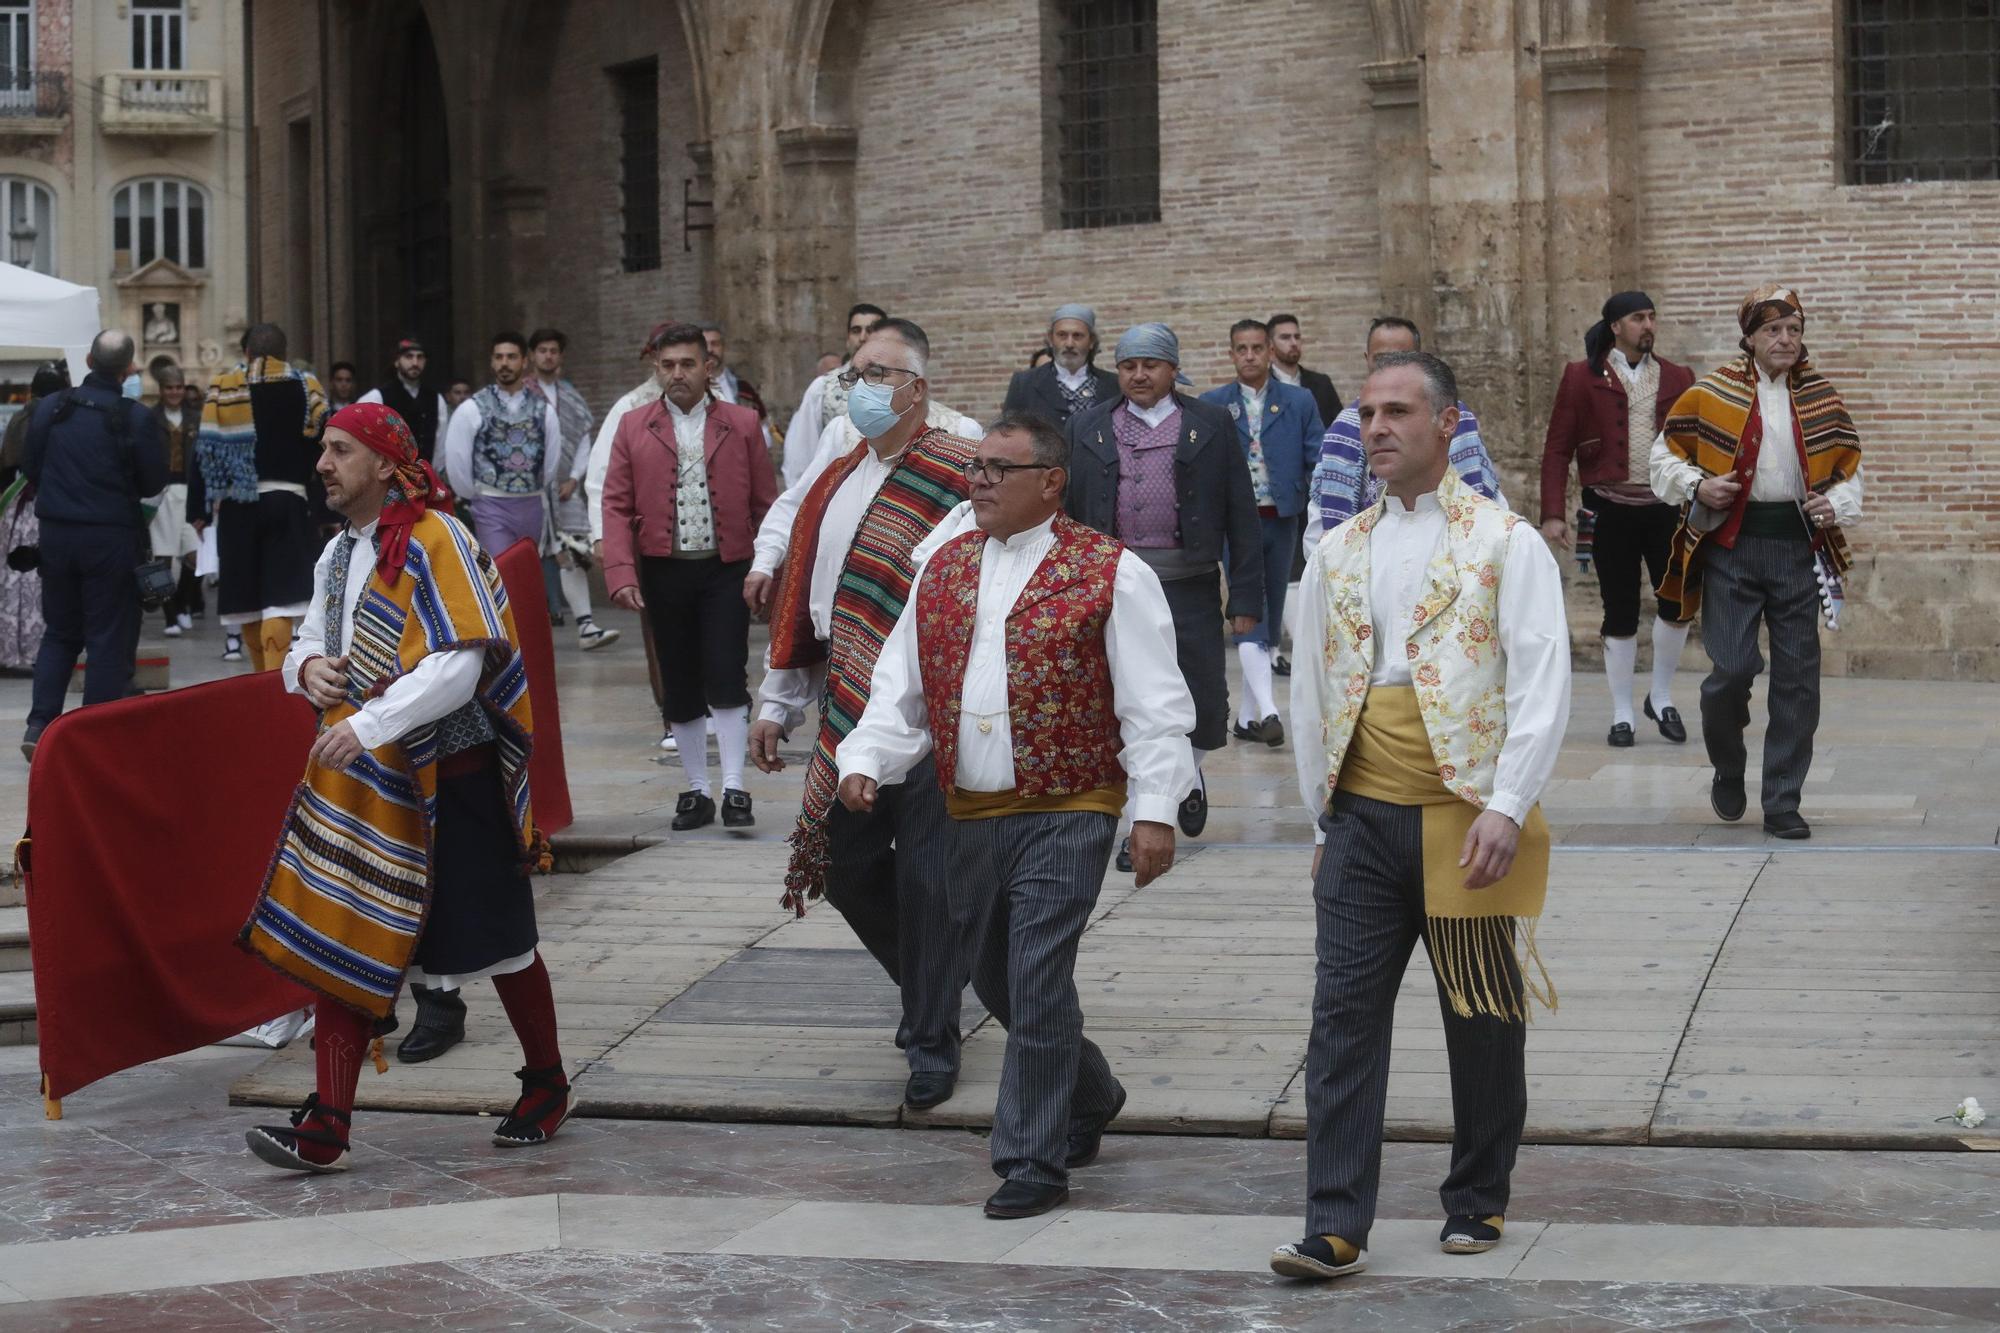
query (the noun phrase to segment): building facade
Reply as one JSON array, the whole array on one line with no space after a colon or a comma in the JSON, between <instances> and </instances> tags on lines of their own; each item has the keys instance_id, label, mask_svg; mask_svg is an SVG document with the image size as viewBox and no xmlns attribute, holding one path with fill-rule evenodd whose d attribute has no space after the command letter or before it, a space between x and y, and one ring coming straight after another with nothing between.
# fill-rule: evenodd
<instances>
[{"instance_id":1,"label":"building facade","mask_svg":"<svg viewBox=\"0 0 2000 1333\"><path fill-rule=\"evenodd\" d=\"M933 335L936 391L960 410L989 415L1060 301L1095 304L1106 339L1143 318L1174 324L1199 387L1227 378L1227 325L1284 309L1302 316L1311 363L1352 391L1370 317L1406 314L1457 369L1520 507L1527 509L1553 386L1606 293L1641 285L1659 302L1661 353L1705 369L1736 353L1735 304L1757 282L1783 279L1806 293L1813 356L1846 395L1867 447L1868 514L1845 627L1827 641L1832 671L2000 678L2000 500L1968 472L1996 417L2000 246L2000 18L1985 0L1780 0L1750 9L1689 0L693 0L643 7L603 0L328 0L257 8L250 34L255 108L253 306L291 326L317 360L351 356L377 375L395 338L413 330L477 380L492 330L552 323L570 333L572 373L598 405L638 380L637 342L661 318L715 317L729 325L732 365L760 382L781 420L857 298L918 319ZM1590 580L1571 580L1580 647L1596 640Z\"/></svg>"},{"instance_id":2,"label":"building facade","mask_svg":"<svg viewBox=\"0 0 2000 1333\"><path fill-rule=\"evenodd\" d=\"M0 0L0 221L7 260L98 289L103 322L130 330L139 341L143 366L170 360L201 381L232 362L248 319L247 174L249 129L244 66L246 11L241 3L201 0ZM0 371L8 381L25 381L25 366Z\"/></svg>"}]
</instances>

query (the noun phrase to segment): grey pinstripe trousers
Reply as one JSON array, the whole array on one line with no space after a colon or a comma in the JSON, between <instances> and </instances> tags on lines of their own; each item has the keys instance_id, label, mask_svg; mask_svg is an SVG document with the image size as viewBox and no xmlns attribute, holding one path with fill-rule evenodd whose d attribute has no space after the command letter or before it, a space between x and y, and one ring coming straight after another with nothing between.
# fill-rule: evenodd
<instances>
[{"instance_id":1,"label":"grey pinstripe trousers","mask_svg":"<svg viewBox=\"0 0 2000 1333\"><path fill-rule=\"evenodd\" d=\"M953 1072L959 1067L961 997L967 981L974 920L955 911L945 888L955 872L956 822L948 817L932 760L926 758L900 783L881 787L874 811L858 815L835 803L827 825L830 861L824 894L900 989L903 1014L897 1037L912 1072Z\"/></svg>"},{"instance_id":2,"label":"grey pinstripe trousers","mask_svg":"<svg viewBox=\"0 0 2000 1333\"><path fill-rule=\"evenodd\" d=\"M1090 811L1011 815L958 822L962 858L950 880L955 914L980 921L972 978L977 997L1008 1032L990 1147L993 1170L1002 1178L1054 1185L1067 1183L1067 1139L1071 1120L1109 1112L1121 1090L1101 1051L1086 1036L1073 976L1080 937L1097 900L1112 850L1116 818Z\"/></svg>"},{"instance_id":3,"label":"grey pinstripe trousers","mask_svg":"<svg viewBox=\"0 0 2000 1333\"><path fill-rule=\"evenodd\" d=\"M1308 1131L1307 1234L1333 1234L1364 1248L1376 1211L1394 1004L1413 947L1424 931L1421 807L1401 806L1337 792L1320 825L1328 835L1314 894L1316 913L1316 980L1306 1070ZM1525 1026L1486 1016L1458 1017L1440 989L1454 1116L1453 1161L1439 1194L1445 1215L1491 1216L1507 1211L1510 1178L1525 1118ZM1519 978L1510 960L1508 969L1518 994Z\"/></svg>"},{"instance_id":4,"label":"grey pinstripe trousers","mask_svg":"<svg viewBox=\"0 0 2000 1333\"><path fill-rule=\"evenodd\" d=\"M1740 535L1733 549L1714 548L1705 555L1702 571L1702 639L1714 665L1700 693L1703 740L1718 775L1742 779L1748 759L1743 732L1749 723L1752 685L1766 665L1757 645L1760 621L1768 630L1771 654L1760 802L1765 815L1796 812L1812 758L1821 702L1818 582L1811 548L1802 525L1799 538Z\"/></svg>"}]
</instances>

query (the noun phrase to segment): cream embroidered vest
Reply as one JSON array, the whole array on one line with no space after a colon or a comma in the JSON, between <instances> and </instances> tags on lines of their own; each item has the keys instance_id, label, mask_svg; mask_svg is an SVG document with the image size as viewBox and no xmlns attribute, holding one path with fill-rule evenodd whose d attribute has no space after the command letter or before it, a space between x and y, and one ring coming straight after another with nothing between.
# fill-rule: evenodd
<instances>
[{"instance_id":1,"label":"cream embroidered vest","mask_svg":"<svg viewBox=\"0 0 2000 1333\"><path fill-rule=\"evenodd\" d=\"M1427 568L1425 590L1405 646L1416 696L1444 787L1474 806L1484 809L1493 794L1498 757L1506 739L1505 665L1497 634L1499 593L1509 533L1520 519L1462 483L1455 470L1448 468L1437 493L1446 520L1445 533ZM1329 691L1338 702L1326 710L1322 727L1330 792L1335 785L1370 686L1374 633L1370 603L1371 533L1385 512L1386 498L1329 533L1322 594L1326 600L1324 660Z\"/></svg>"}]
</instances>

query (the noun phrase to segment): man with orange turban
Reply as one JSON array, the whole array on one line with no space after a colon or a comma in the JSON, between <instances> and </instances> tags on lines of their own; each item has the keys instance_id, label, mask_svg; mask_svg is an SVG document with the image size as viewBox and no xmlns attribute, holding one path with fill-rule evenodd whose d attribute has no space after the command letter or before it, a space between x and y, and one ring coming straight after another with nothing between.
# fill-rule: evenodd
<instances>
[{"instance_id":1,"label":"man with orange turban","mask_svg":"<svg viewBox=\"0 0 2000 1333\"><path fill-rule=\"evenodd\" d=\"M320 709L321 725L262 894L239 939L244 948L320 994L316 1034L317 1088L286 1126L257 1127L246 1135L253 1154L274 1165L312 1173L345 1170L356 1081L372 1029L390 1015L405 977L442 990L491 976L524 1051L523 1093L492 1136L499 1147L545 1143L573 1111L547 969L540 956L529 872L541 848L530 810L527 767L533 737L526 674L505 589L491 557L443 506L449 499L399 415L380 404L355 404L329 420L318 470L331 508L347 520L316 564L312 602L282 667L286 686Z\"/></svg>"}]
</instances>

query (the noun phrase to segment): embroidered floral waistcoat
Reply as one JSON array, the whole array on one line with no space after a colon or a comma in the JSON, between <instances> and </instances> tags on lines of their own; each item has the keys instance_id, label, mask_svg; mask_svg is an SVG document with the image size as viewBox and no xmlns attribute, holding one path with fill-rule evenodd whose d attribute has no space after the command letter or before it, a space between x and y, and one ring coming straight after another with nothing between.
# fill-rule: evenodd
<instances>
[{"instance_id":1,"label":"embroidered floral waistcoat","mask_svg":"<svg viewBox=\"0 0 2000 1333\"><path fill-rule=\"evenodd\" d=\"M517 405L510 410L494 387L488 384L473 395L482 419L474 444L474 472L479 485L514 497L539 494L544 451L550 445L544 438L546 400L533 388L523 393Z\"/></svg>"},{"instance_id":2,"label":"embroidered floral waistcoat","mask_svg":"<svg viewBox=\"0 0 2000 1333\"><path fill-rule=\"evenodd\" d=\"M1025 798L1074 796L1123 782L1125 775L1117 756L1123 750L1103 632L1111 610L1121 544L1060 514L1053 523L1054 543L1006 617L1005 636L1008 706L1017 794ZM975 625L985 534L974 530L945 543L929 560L915 595L921 682L929 716L938 781L947 795L954 789L962 685Z\"/></svg>"},{"instance_id":3,"label":"embroidered floral waistcoat","mask_svg":"<svg viewBox=\"0 0 2000 1333\"><path fill-rule=\"evenodd\" d=\"M1509 534L1519 518L1476 493L1448 468L1437 494L1446 519L1445 533L1427 567L1425 586L1407 645L1383 645L1384 652L1404 651L1410 664L1413 686L1441 779L1449 791L1483 809L1493 794L1498 757L1506 738L1505 663L1497 635L1499 593ZM1326 598L1325 677L1330 694L1322 729L1330 791L1336 784L1370 685L1373 666L1370 535L1385 511L1385 499L1341 525L1329 536L1322 594Z\"/></svg>"}]
</instances>

